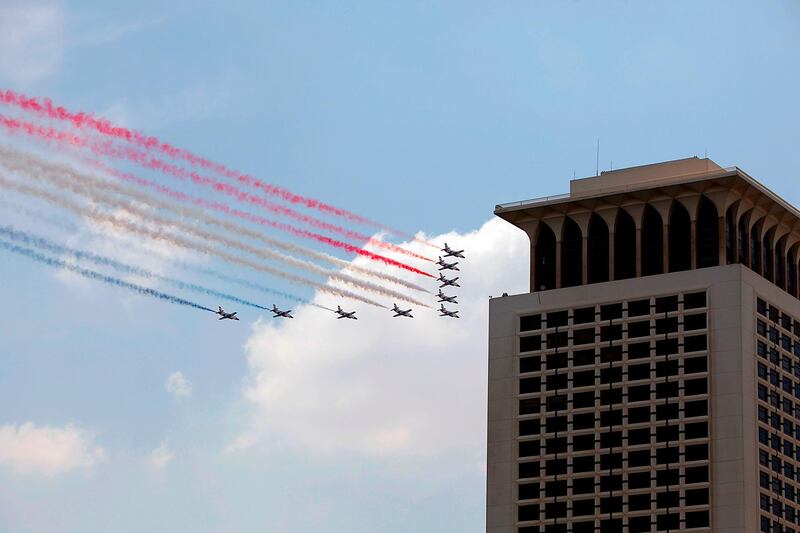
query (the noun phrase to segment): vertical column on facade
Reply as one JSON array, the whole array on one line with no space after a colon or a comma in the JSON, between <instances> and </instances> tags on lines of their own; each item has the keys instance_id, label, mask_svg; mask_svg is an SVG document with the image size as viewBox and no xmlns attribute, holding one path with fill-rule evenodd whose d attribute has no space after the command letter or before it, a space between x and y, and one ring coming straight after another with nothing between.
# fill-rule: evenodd
<instances>
[{"instance_id":1,"label":"vertical column on facade","mask_svg":"<svg viewBox=\"0 0 800 533\"><path fill-rule=\"evenodd\" d=\"M582 235L582 264L581 285L588 285L588 268L589 262L588 247L589 225L592 213L588 211L587 212L575 213L570 213L570 218L577 224L581 231Z\"/></svg>"},{"instance_id":2,"label":"vertical column on facade","mask_svg":"<svg viewBox=\"0 0 800 533\"><path fill-rule=\"evenodd\" d=\"M684 197L677 199L688 211L690 218L690 268L693 270L697 268L697 228L698 210L701 197L700 194L688 197Z\"/></svg>"},{"instance_id":3,"label":"vertical column on facade","mask_svg":"<svg viewBox=\"0 0 800 533\"><path fill-rule=\"evenodd\" d=\"M530 279L529 292L535 292L539 289L535 286L536 274L536 245L537 231L540 223L539 219L523 222L516 224L528 235L530 246L530 256L529 260L530 268Z\"/></svg>"},{"instance_id":4,"label":"vertical column on facade","mask_svg":"<svg viewBox=\"0 0 800 533\"><path fill-rule=\"evenodd\" d=\"M661 217L662 221L662 272L665 273L669 272L669 224L672 202L673 204L673 199L669 198L662 199L649 202L649 203L658 213Z\"/></svg>"},{"instance_id":5,"label":"vertical column on facade","mask_svg":"<svg viewBox=\"0 0 800 533\"><path fill-rule=\"evenodd\" d=\"M563 229L565 222L565 216L562 215L557 217L544 219L543 222L547 223L555 235L556 239L555 262L555 288L562 288L563 284L562 269L563 269L562 260Z\"/></svg>"},{"instance_id":6,"label":"vertical column on facade","mask_svg":"<svg viewBox=\"0 0 800 533\"><path fill-rule=\"evenodd\" d=\"M727 244L727 237L725 213L723 209L722 214L718 219L718 224L717 228L718 236L718 247L719 267L727 264L726 256ZM735 247L734 249L734 257L735 255Z\"/></svg>"},{"instance_id":7,"label":"vertical column on facade","mask_svg":"<svg viewBox=\"0 0 800 533\"><path fill-rule=\"evenodd\" d=\"M635 244L635 277L642 277L642 255L643 251L642 244L642 220L646 204L642 203L640 204L623 206L629 215L633 218L636 231Z\"/></svg>"},{"instance_id":8,"label":"vertical column on facade","mask_svg":"<svg viewBox=\"0 0 800 533\"><path fill-rule=\"evenodd\" d=\"M616 228L615 224L618 210L617 208L603 208L595 211L595 214L602 218L608 229L608 281L614 280L615 262L614 264L615 252L615 240Z\"/></svg>"}]
</instances>

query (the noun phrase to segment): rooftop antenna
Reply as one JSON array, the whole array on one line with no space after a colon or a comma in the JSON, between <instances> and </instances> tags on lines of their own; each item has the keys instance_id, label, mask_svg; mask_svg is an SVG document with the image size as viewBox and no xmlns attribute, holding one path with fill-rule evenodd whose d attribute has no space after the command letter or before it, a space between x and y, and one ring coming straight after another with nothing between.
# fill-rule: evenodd
<instances>
[{"instance_id":1,"label":"rooftop antenna","mask_svg":"<svg viewBox=\"0 0 800 533\"><path fill-rule=\"evenodd\" d=\"M613 171L613 160L610 160L610 171Z\"/></svg>"},{"instance_id":2,"label":"rooftop antenna","mask_svg":"<svg viewBox=\"0 0 800 533\"><path fill-rule=\"evenodd\" d=\"M600 143L599 138L597 138L596 162L596 176L599 176L599 163Z\"/></svg>"}]
</instances>

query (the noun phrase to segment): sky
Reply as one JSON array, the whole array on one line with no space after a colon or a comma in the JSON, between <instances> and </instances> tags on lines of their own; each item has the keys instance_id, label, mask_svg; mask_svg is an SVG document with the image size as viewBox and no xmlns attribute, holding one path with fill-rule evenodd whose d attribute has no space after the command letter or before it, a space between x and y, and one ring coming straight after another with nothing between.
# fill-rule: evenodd
<instances>
[{"instance_id":1,"label":"sky","mask_svg":"<svg viewBox=\"0 0 800 533\"><path fill-rule=\"evenodd\" d=\"M466 249L459 295L460 321L440 319L431 310L417 309L413 320L392 319L386 310L346 300L360 320L339 322L323 309L278 299L274 303L293 307L295 320L277 321L264 312L240 307L241 322L231 322L94 282L0 251L0 531L397 532L484 531L487 298L526 290L528 243L522 233L491 215L495 204L567 192L570 178L595 175L598 138L600 171L704 154L723 166L738 166L795 205L800 204L800 104L800 6L795 2L406 1L334 2L77 2L0 0L0 86L101 115L235 168L394 227ZM0 205L0 225L9 224L172 276L186 274L175 262L218 268L200 254L124 236L95 222L69 216L40 200L24 203L39 219ZM251 278L328 307L343 300L267 276ZM214 287L273 304L272 300L219 282ZM336 252L339 257L365 267L370 261ZM188 296L159 282L154 288ZM221 302L191 294L211 307ZM384 270L417 282L412 274Z\"/></svg>"}]
</instances>

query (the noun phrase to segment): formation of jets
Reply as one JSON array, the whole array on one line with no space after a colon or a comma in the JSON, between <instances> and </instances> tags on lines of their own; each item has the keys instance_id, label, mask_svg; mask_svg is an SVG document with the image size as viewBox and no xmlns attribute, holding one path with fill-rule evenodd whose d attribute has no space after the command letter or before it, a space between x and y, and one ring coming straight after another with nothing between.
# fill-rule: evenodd
<instances>
[{"instance_id":1,"label":"formation of jets","mask_svg":"<svg viewBox=\"0 0 800 533\"><path fill-rule=\"evenodd\" d=\"M459 271L458 262L447 263L442 257L455 257L464 259L463 250L457 250L450 248L446 242L442 251L444 255L439 257L436 263L439 267L439 276L437 280L440 284L437 296L437 302L441 304L439 310L441 317L460 318L457 310L449 310L444 306L444 302L458 305L457 295L449 296L442 292L443 287L461 287L458 283L459 277L447 278L442 271L448 270ZM336 319L348 319L357 320L356 311L345 311L338 305L334 313L338 315ZM292 310L281 310L274 303L271 311L274 318L294 318L291 314ZM400 317L413 318L412 309L400 309L395 303L392 309L393 317ZM225 312L220 305L215 313L220 316L219 320L229 319L238 321L237 312Z\"/></svg>"}]
</instances>

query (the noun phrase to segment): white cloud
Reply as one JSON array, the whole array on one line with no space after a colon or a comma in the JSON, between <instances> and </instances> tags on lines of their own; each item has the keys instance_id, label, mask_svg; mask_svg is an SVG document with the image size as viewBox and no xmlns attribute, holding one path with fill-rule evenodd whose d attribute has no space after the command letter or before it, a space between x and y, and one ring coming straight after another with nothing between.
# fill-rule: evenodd
<instances>
[{"instance_id":1,"label":"white cloud","mask_svg":"<svg viewBox=\"0 0 800 533\"><path fill-rule=\"evenodd\" d=\"M158 470L162 470L174 459L175 455L168 445L167 441L162 441L148 456L145 462L152 467Z\"/></svg>"},{"instance_id":2,"label":"white cloud","mask_svg":"<svg viewBox=\"0 0 800 533\"><path fill-rule=\"evenodd\" d=\"M58 70L63 55L64 41L64 13L59 3L47 2L5 0L0 3L0 77L9 79L13 83L19 85L28 85L44 78Z\"/></svg>"},{"instance_id":3,"label":"white cloud","mask_svg":"<svg viewBox=\"0 0 800 533\"><path fill-rule=\"evenodd\" d=\"M486 223L478 231L464 235L452 233L435 237L430 240L466 249L466 259L460 260L462 288L446 291L459 295L460 320L441 317L431 309L414 309L414 319L393 318L387 310L335 300L330 297L317 295L316 302L330 307L338 304L357 309L359 321L341 321L319 309L306 306L297 309L293 321L257 323L246 347L250 372L243 395L252 408L249 426L225 448L226 454L264 446L296 447L319 453L342 451L382 456L432 456L445 450L459 449L481 457L485 446L488 296L526 290L529 248L527 237L519 230L498 219ZM419 252L435 254L432 248L416 243L407 246ZM436 304L432 294L426 300ZM362 265L366 259L355 260Z\"/></svg>"},{"instance_id":4,"label":"white cloud","mask_svg":"<svg viewBox=\"0 0 800 533\"><path fill-rule=\"evenodd\" d=\"M86 431L71 425L67 425L63 427L43 426L38 427L30 421L18 426L12 424L0 426L0 465L4 465L21 474L53 476L78 469L90 469L105 458L105 451L100 447L95 445L93 436Z\"/></svg>"},{"instance_id":5,"label":"white cloud","mask_svg":"<svg viewBox=\"0 0 800 533\"><path fill-rule=\"evenodd\" d=\"M164 385L166 391L179 398L186 397L190 397L192 394L192 386L190 381L184 377L184 376L179 370L170 374Z\"/></svg>"}]
</instances>

